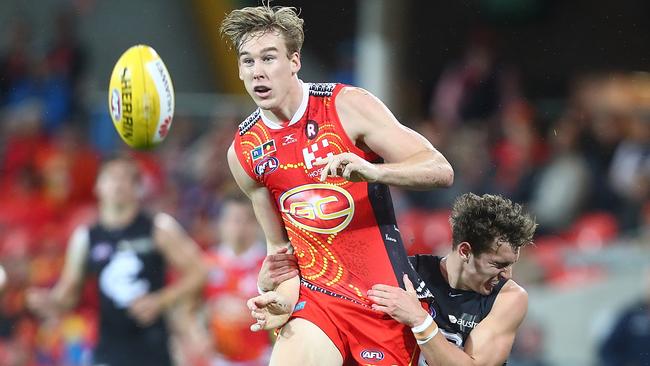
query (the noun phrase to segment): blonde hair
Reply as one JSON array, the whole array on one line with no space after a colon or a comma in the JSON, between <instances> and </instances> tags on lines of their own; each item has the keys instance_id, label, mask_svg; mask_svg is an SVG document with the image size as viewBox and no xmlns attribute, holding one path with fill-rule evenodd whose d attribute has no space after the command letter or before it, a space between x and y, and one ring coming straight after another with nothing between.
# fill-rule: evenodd
<instances>
[{"instance_id":1,"label":"blonde hair","mask_svg":"<svg viewBox=\"0 0 650 366\"><path fill-rule=\"evenodd\" d=\"M299 18L295 8L291 7L272 7L266 5L255 7L247 7L235 10L227 14L220 27L220 33L222 37L229 37L233 47L238 51L243 43L249 35L259 32L262 34L269 32L279 32L284 38L289 56L295 52L300 53L301 48L304 40L303 19Z\"/></svg>"}]
</instances>

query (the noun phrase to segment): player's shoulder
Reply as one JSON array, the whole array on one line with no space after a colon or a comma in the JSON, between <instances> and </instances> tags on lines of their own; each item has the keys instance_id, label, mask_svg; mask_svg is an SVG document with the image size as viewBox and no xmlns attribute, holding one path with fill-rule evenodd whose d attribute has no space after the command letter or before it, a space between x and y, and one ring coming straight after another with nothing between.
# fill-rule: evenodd
<instances>
[{"instance_id":1,"label":"player's shoulder","mask_svg":"<svg viewBox=\"0 0 650 366\"><path fill-rule=\"evenodd\" d=\"M261 110L258 108L253 112L240 123L238 127L238 133L241 137L243 135L251 129L261 118Z\"/></svg>"},{"instance_id":2,"label":"player's shoulder","mask_svg":"<svg viewBox=\"0 0 650 366\"><path fill-rule=\"evenodd\" d=\"M334 94L335 90L338 86L342 87L344 85L336 83L321 82L319 83L309 83L308 86L309 95L317 97L330 97Z\"/></svg>"},{"instance_id":3,"label":"player's shoulder","mask_svg":"<svg viewBox=\"0 0 650 366\"><path fill-rule=\"evenodd\" d=\"M180 227L180 223L171 215L167 213L163 212L157 212L152 214L150 219L152 224L155 231L163 234L172 231L177 231Z\"/></svg>"},{"instance_id":4,"label":"player's shoulder","mask_svg":"<svg viewBox=\"0 0 650 366\"><path fill-rule=\"evenodd\" d=\"M499 302L505 302L509 304L514 304L518 303L523 305L527 305L528 301L528 294L526 290L520 285L511 279L504 284L502 288L499 292L496 300Z\"/></svg>"},{"instance_id":5,"label":"player's shoulder","mask_svg":"<svg viewBox=\"0 0 650 366\"><path fill-rule=\"evenodd\" d=\"M360 87L346 85L341 88L336 98L336 106L338 111L343 111L361 113L365 115L369 112L382 110L386 108L383 102L367 90Z\"/></svg>"}]
</instances>

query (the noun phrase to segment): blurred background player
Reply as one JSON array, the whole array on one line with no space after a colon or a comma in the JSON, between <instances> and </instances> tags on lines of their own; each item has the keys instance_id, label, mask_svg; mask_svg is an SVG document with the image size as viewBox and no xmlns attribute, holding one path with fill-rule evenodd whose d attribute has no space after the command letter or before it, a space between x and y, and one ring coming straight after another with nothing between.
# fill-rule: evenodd
<instances>
[{"instance_id":1,"label":"blurred background player","mask_svg":"<svg viewBox=\"0 0 650 366\"><path fill-rule=\"evenodd\" d=\"M211 366L258 366L267 365L271 347L270 342L270 335L265 332L253 332L249 329L250 321L250 312L246 305L247 299L257 295L257 277L266 254L266 247L260 240L260 232L249 200L244 196L233 195L225 198L217 223L219 243L215 245L205 254L210 269L205 294L208 325L214 348Z\"/></svg>"},{"instance_id":2,"label":"blurred background player","mask_svg":"<svg viewBox=\"0 0 650 366\"><path fill-rule=\"evenodd\" d=\"M604 340L600 345L598 354L601 366L627 365L632 366L650 365L650 350L647 348L650 343L650 267L646 267L644 275L645 291L639 300L625 307L618 316L613 326Z\"/></svg>"},{"instance_id":3,"label":"blurred background player","mask_svg":"<svg viewBox=\"0 0 650 366\"><path fill-rule=\"evenodd\" d=\"M116 156L105 161L99 171L96 184L96 192L99 202L99 221L92 227L79 226L69 240L64 268L60 278L52 289L33 288L27 293L27 302L30 309L41 317L51 318L71 309L76 305L84 279L96 276L99 292L100 315L98 344L94 354L93 364L113 366L144 365L171 365L168 343L168 331L163 317L164 313L180 300L196 294L204 281L206 272L196 245L174 218L162 212L151 216L141 210L139 201L141 192L140 171L135 162L127 156ZM179 278L171 284L165 285L168 264L179 273Z\"/></svg>"},{"instance_id":4,"label":"blurred background player","mask_svg":"<svg viewBox=\"0 0 650 366\"><path fill-rule=\"evenodd\" d=\"M255 307L271 310L277 305L296 304L300 293L300 306L293 314L294 318L280 330L270 364L286 365L364 363L369 360L361 355L366 348L381 349L384 355L378 364L407 364L418 349L406 329L392 320L377 316L365 294L372 284L382 282L401 285L403 272L418 278L408 261L397 227L388 185L414 189L427 189L450 186L453 180L453 170L445 158L421 135L401 125L381 101L363 89L333 83L315 84L303 83L297 75L301 67L300 52L304 38L303 23L293 8L260 6L235 10L228 14L222 24L221 33L230 38L238 56L239 76L258 109L241 124L228 153L228 161L235 180L252 201L256 216L265 233L269 254L292 245L298 258L302 279L293 278L279 285L276 293L289 299L287 303L263 297L250 303Z\"/></svg>"}]
</instances>

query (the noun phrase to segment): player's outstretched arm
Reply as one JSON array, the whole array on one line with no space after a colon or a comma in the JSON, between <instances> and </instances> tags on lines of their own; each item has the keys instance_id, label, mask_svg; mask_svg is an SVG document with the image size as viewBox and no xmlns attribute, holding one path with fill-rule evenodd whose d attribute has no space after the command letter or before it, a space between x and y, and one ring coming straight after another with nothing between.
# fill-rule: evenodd
<instances>
[{"instance_id":1,"label":"player's outstretched arm","mask_svg":"<svg viewBox=\"0 0 650 366\"><path fill-rule=\"evenodd\" d=\"M290 243L282 222L281 216L276 207L267 188L260 185L249 177L243 169L236 155L233 144L228 151L228 162L234 178L240 188L251 200L255 215L258 222L262 228L266 239L268 254L275 254L279 250L286 248L290 248ZM281 294L283 298L292 309L298 299L299 287L299 279L296 275L279 284L275 289L277 293ZM257 285L261 288L260 284L272 283L273 281L267 278L262 278Z\"/></svg>"},{"instance_id":2,"label":"player's outstretched arm","mask_svg":"<svg viewBox=\"0 0 650 366\"><path fill-rule=\"evenodd\" d=\"M77 304L81 286L84 278L84 266L89 246L89 236L88 228L84 226L80 226L74 232L70 238L67 247L65 261L61 276L55 285L52 289L34 288L28 290L26 295L27 305L29 309L38 315L44 317L56 315L72 308Z\"/></svg>"},{"instance_id":3,"label":"player's outstretched arm","mask_svg":"<svg viewBox=\"0 0 650 366\"><path fill-rule=\"evenodd\" d=\"M327 175L338 175L352 181L363 181L383 183L413 189L429 189L437 187L449 187L453 182L453 169L445 157L432 146L430 142L418 133L402 125L379 99L362 89L353 87L345 87L336 98L336 108L342 124L348 136L357 146L371 150L384 159L385 164L372 164L352 153L339 154L320 161L319 164L327 164L320 179L324 180Z\"/></svg>"}]
</instances>

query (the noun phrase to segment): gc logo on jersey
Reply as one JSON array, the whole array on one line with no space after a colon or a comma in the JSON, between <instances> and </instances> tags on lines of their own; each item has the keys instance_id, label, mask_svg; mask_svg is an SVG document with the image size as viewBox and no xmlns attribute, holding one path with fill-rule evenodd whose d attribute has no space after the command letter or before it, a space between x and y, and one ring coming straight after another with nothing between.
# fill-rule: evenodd
<instances>
[{"instance_id":1,"label":"gc logo on jersey","mask_svg":"<svg viewBox=\"0 0 650 366\"><path fill-rule=\"evenodd\" d=\"M287 191L280 196L279 203L281 212L287 214L287 217L297 226L303 229L314 232L324 234L332 234L337 233L346 228L352 219L354 214L354 201L351 195L344 189L333 184L309 184L297 187Z\"/></svg>"}]
</instances>

